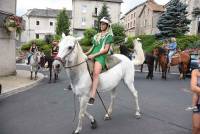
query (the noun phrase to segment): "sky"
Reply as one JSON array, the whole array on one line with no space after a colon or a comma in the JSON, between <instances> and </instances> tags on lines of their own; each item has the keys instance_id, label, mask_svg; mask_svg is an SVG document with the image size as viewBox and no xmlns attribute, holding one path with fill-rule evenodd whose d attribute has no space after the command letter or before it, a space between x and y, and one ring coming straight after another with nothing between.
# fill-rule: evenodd
<instances>
[{"instance_id":1,"label":"sky","mask_svg":"<svg viewBox=\"0 0 200 134\"><path fill-rule=\"evenodd\" d=\"M48 8L59 9L65 8L71 10L72 10L72 0L17 0L17 15L21 16L22 15L26 13L27 9L31 9L35 8L42 9ZM123 0L125 2L121 5L121 9L123 15L125 13L129 10L139 4L147 0ZM165 4L170 0L154 0L159 4Z\"/></svg>"}]
</instances>

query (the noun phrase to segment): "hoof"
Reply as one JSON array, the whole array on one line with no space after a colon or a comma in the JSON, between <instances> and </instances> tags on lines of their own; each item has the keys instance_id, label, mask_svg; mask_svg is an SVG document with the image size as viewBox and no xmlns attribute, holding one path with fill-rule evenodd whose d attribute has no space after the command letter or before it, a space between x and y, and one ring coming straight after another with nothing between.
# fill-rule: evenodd
<instances>
[{"instance_id":1,"label":"hoof","mask_svg":"<svg viewBox=\"0 0 200 134\"><path fill-rule=\"evenodd\" d=\"M91 122L91 127L92 129L96 129L97 127L97 123L95 119L93 120L95 121Z\"/></svg>"},{"instance_id":2,"label":"hoof","mask_svg":"<svg viewBox=\"0 0 200 134\"><path fill-rule=\"evenodd\" d=\"M72 134L79 134L79 132L77 132L73 131Z\"/></svg>"},{"instance_id":3,"label":"hoof","mask_svg":"<svg viewBox=\"0 0 200 134\"><path fill-rule=\"evenodd\" d=\"M107 120L111 120L112 119L111 116L110 117L107 113L104 118L105 122Z\"/></svg>"},{"instance_id":4,"label":"hoof","mask_svg":"<svg viewBox=\"0 0 200 134\"><path fill-rule=\"evenodd\" d=\"M142 117L140 113L136 113L135 117L137 118L135 119L141 119L141 117Z\"/></svg>"},{"instance_id":5,"label":"hoof","mask_svg":"<svg viewBox=\"0 0 200 134\"><path fill-rule=\"evenodd\" d=\"M48 83L50 84L51 82L49 79Z\"/></svg>"},{"instance_id":6,"label":"hoof","mask_svg":"<svg viewBox=\"0 0 200 134\"><path fill-rule=\"evenodd\" d=\"M68 90L72 90L72 88L70 84L68 87Z\"/></svg>"}]
</instances>

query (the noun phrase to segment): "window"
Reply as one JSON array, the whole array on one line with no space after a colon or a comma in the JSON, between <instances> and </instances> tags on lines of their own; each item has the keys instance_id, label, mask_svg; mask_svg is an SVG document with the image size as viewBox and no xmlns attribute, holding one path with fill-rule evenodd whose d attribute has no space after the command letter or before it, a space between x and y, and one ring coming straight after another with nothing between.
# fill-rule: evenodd
<instances>
[{"instance_id":1,"label":"window","mask_svg":"<svg viewBox=\"0 0 200 134\"><path fill-rule=\"evenodd\" d=\"M131 14L131 19L133 19L133 14Z\"/></svg>"},{"instance_id":2,"label":"window","mask_svg":"<svg viewBox=\"0 0 200 134\"><path fill-rule=\"evenodd\" d=\"M39 34L36 34L36 39L39 39Z\"/></svg>"},{"instance_id":3,"label":"window","mask_svg":"<svg viewBox=\"0 0 200 134\"><path fill-rule=\"evenodd\" d=\"M137 13L134 13L134 18L136 14Z\"/></svg>"},{"instance_id":4,"label":"window","mask_svg":"<svg viewBox=\"0 0 200 134\"><path fill-rule=\"evenodd\" d=\"M82 13L86 13L87 11L87 5L82 5Z\"/></svg>"},{"instance_id":5,"label":"window","mask_svg":"<svg viewBox=\"0 0 200 134\"><path fill-rule=\"evenodd\" d=\"M53 22L50 22L50 26L53 26Z\"/></svg>"},{"instance_id":6,"label":"window","mask_svg":"<svg viewBox=\"0 0 200 134\"><path fill-rule=\"evenodd\" d=\"M80 24L85 25L86 21L86 20L83 16L82 21L82 23Z\"/></svg>"},{"instance_id":7,"label":"window","mask_svg":"<svg viewBox=\"0 0 200 134\"><path fill-rule=\"evenodd\" d=\"M97 27L98 25L98 21L96 20L94 20L94 27Z\"/></svg>"},{"instance_id":8,"label":"window","mask_svg":"<svg viewBox=\"0 0 200 134\"><path fill-rule=\"evenodd\" d=\"M135 19L134 21L134 27L135 25Z\"/></svg>"},{"instance_id":9,"label":"window","mask_svg":"<svg viewBox=\"0 0 200 134\"><path fill-rule=\"evenodd\" d=\"M129 22L128 24L128 30L129 28Z\"/></svg>"},{"instance_id":10,"label":"window","mask_svg":"<svg viewBox=\"0 0 200 134\"><path fill-rule=\"evenodd\" d=\"M132 23L131 21L130 26L132 29Z\"/></svg>"},{"instance_id":11,"label":"window","mask_svg":"<svg viewBox=\"0 0 200 134\"><path fill-rule=\"evenodd\" d=\"M36 25L39 25L39 21L36 21Z\"/></svg>"},{"instance_id":12,"label":"window","mask_svg":"<svg viewBox=\"0 0 200 134\"><path fill-rule=\"evenodd\" d=\"M95 15L97 15L98 11L96 7L95 10Z\"/></svg>"}]
</instances>

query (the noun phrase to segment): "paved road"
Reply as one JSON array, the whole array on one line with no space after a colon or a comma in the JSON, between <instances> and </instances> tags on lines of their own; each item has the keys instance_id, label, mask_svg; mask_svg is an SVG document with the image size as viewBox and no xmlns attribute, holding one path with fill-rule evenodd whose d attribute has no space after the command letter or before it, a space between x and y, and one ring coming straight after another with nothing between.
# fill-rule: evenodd
<instances>
[{"instance_id":1,"label":"paved road","mask_svg":"<svg viewBox=\"0 0 200 134\"><path fill-rule=\"evenodd\" d=\"M130 134L191 134L191 113L183 110L191 104L191 95L188 91L189 87L189 79L179 81L177 75L168 75L169 79L165 81L160 79L160 75L156 73L154 80L148 80L144 79L146 74L144 73L136 73L135 80L135 88L139 91L140 101L140 105L143 116L142 119L138 120L134 118L134 112L135 106L131 95L127 88L121 83L118 87L118 95L114 106L113 119L109 121L104 121L103 119L105 112L98 98L94 106L89 107L89 111L94 115L98 123L98 127L95 131L90 129L90 121L86 118L84 119L82 134L121 134L125 133ZM73 99L73 95L71 91L63 91L67 84L67 79L64 72L57 84L48 84L48 78L44 79L38 86L26 91L9 97L0 101L0 134L71 134L77 122L77 120L73 123L74 110ZM102 97L107 105L109 101L109 93L101 93Z\"/></svg>"}]
</instances>

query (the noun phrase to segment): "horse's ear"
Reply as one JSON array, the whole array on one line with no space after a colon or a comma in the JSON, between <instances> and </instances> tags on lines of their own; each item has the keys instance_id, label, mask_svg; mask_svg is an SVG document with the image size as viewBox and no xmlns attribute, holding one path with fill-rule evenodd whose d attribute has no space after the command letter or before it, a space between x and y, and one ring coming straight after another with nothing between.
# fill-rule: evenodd
<instances>
[{"instance_id":1,"label":"horse's ear","mask_svg":"<svg viewBox=\"0 0 200 134\"><path fill-rule=\"evenodd\" d=\"M66 37L65 33L62 33L62 38Z\"/></svg>"}]
</instances>

